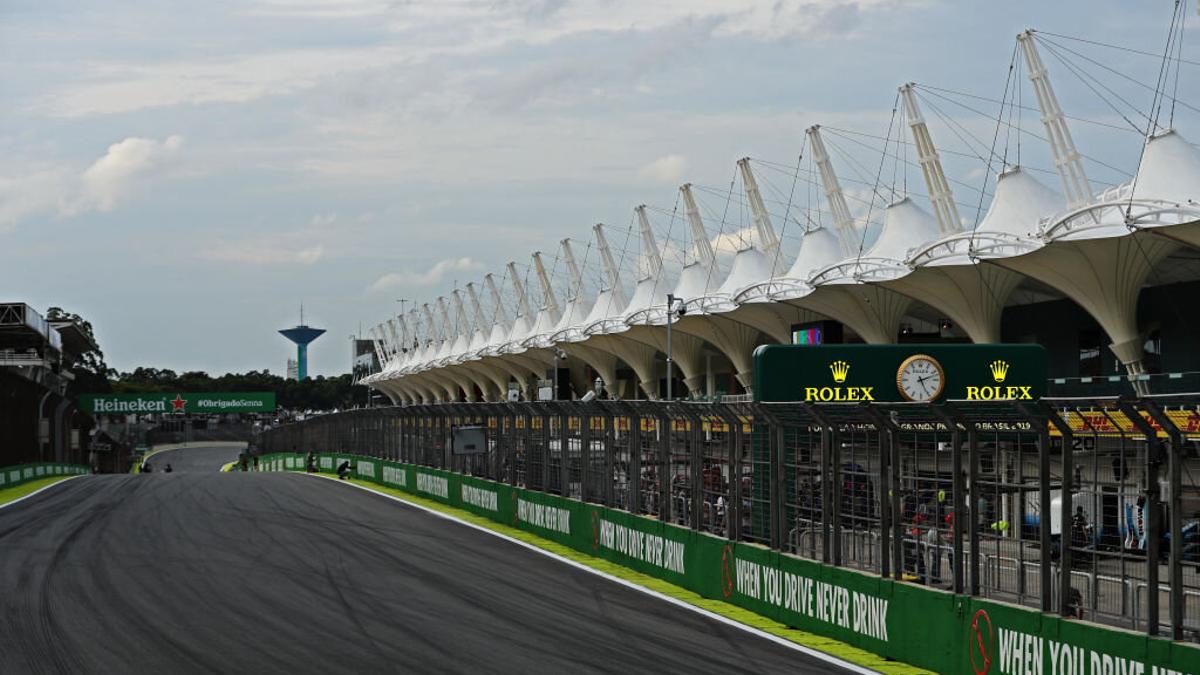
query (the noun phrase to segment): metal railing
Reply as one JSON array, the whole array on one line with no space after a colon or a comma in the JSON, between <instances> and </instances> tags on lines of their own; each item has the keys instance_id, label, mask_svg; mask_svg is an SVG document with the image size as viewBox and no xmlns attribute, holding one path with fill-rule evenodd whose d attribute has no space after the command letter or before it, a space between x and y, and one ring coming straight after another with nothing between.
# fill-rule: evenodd
<instances>
[{"instance_id":1,"label":"metal railing","mask_svg":"<svg viewBox=\"0 0 1200 675\"><path fill-rule=\"evenodd\" d=\"M264 431L258 442L264 452L351 452L452 470L622 509L731 539L757 542L793 555L956 592L997 599L1078 618L1189 640L1200 634L1200 459L1200 400L1047 399L1037 403L839 404L620 401L448 404L367 409L324 416ZM486 455L454 455L451 439L455 426L484 425L489 433Z\"/></svg>"}]
</instances>

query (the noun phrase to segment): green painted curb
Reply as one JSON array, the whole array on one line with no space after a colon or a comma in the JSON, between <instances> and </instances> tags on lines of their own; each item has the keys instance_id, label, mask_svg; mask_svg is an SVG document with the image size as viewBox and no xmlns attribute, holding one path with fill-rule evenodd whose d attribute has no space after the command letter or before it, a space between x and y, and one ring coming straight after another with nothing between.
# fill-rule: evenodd
<instances>
[{"instance_id":1,"label":"green painted curb","mask_svg":"<svg viewBox=\"0 0 1200 675\"><path fill-rule=\"evenodd\" d=\"M42 478L23 483L17 486L8 488L0 489L0 505L14 501L55 483L71 478L78 477L75 475L61 475Z\"/></svg>"}]
</instances>

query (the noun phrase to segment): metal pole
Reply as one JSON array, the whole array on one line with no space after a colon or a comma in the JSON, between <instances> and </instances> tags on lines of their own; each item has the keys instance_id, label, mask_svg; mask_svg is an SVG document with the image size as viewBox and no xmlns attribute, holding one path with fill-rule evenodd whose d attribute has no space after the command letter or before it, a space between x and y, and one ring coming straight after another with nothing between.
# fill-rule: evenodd
<instances>
[{"instance_id":1,"label":"metal pole","mask_svg":"<svg viewBox=\"0 0 1200 675\"><path fill-rule=\"evenodd\" d=\"M1059 432L1062 440L1062 484L1060 505L1059 566L1059 575L1057 605L1057 612L1063 616L1068 615L1072 606L1071 589L1071 570L1073 566L1073 555L1067 530L1073 514L1073 492L1081 487L1074 484L1075 461L1073 451L1073 433L1069 425L1052 408L1043 404L1043 412ZM1044 508L1045 518L1053 518L1048 508Z\"/></svg>"},{"instance_id":2,"label":"metal pole","mask_svg":"<svg viewBox=\"0 0 1200 675\"><path fill-rule=\"evenodd\" d=\"M1051 491L1050 478L1051 474L1049 421L1033 409L1017 404L1018 410L1026 417L1037 432L1037 445L1039 457L1039 470L1041 478L1039 489L1039 505L1049 505L1051 501ZM1045 506L1041 506L1040 510L1043 515L1040 519L1039 534L1042 567L1040 576L1040 607L1043 612L1053 611L1054 604L1053 599L1052 576L1049 572L1049 561L1045 552L1051 551L1051 518L1047 516L1051 510ZM1069 494L1070 487L1069 480L1065 478L1068 472L1063 468L1064 479L1062 491L1064 495ZM1069 583L1069 569L1065 580ZM1064 524L1069 521L1063 520Z\"/></svg>"},{"instance_id":3,"label":"metal pole","mask_svg":"<svg viewBox=\"0 0 1200 675\"><path fill-rule=\"evenodd\" d=\"M667 300L666 347L667 345L666 358L666 399L669 401L673 400L673 390L672 381L673 377L672 338L673 308L675 298L673 294L667 293Z\"/></svg>"},{"instance_id":4,"label":"metal pole","mask_svg":"<svg viewBox=\"0 0 1200 675\"><path fill-rule=\"evenodd\" d=\"M1151 402L1147 401L1142 404L1145 410L1166 433L1169 439L1168 470L1168 497L1167 526L1170 545L1168 556L1169 608L1171 635L1173 640L1183 640L1184 602L1182 571L1182 492L1181 478L1184 447L1183 437L1178 428L1159 406ZM1157 537L1157 532L1151 532L1151 536Z\"/></svg>"},{"instance_id":5,"label":"metal pole","mask_svg":"<svg viewBox=\"0 0 1200 675\"><path fill-rule=\"evenodd\" d=\"M1119 402L1118 407L1127 418L1146 438L1145 477L1144 491L1146 543L1145 555L1147 598L1146 614L1147 620L1147 634L1154 636L1159 635L1159 559L1161 527L1159 486L1158 479L1163 453L1162 444L1155 429L1128 402Z\"/></svg>"}]
</instances>

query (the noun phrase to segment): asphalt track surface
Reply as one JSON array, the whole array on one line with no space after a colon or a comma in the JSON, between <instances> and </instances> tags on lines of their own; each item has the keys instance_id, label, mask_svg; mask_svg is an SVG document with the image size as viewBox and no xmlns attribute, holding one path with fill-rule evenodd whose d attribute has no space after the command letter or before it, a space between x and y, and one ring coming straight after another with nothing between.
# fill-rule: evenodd
<instances>
[{"instance_id":1,"label":"asphalt track surface","mask_svg":"<svg viewBox=\"0 0 1200 675\"><path fill-rule=\"evenodd\" d=\"M194 447L160 451L149 458L153 472L160 472L170 463L173 473L206 472L219 471L222 466L239 458L242 448L222 446Z\"/></svg>"},{"instance_id":2,"label":"asphalt track surface","mask_svg":"<svg viewBox=\"0 0 1200 675\"><path fill-rule=\"evenodd\" d=\"M86 476L66 482L0 511L0 673L474 673L682 672L687 673L836 673L830 664L479 531L335 481L292 473L180 473Z\"/></svg>"}]
</instances>

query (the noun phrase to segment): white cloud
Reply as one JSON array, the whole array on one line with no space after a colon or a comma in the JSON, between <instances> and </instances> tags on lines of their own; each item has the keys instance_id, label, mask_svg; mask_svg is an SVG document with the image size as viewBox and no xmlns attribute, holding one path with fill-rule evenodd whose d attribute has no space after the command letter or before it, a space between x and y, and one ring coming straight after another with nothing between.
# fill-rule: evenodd
<instances>
[{"instance_id":1,"label":"white cloud","mask_svg":"<svg viewBox=\"0 0 1200 675\"><path fill-rule=\"evenodd\" d=\"M679 182L688 166L687 160L684 156L676 154L670 154L661 157L640 168L638 174L640 178L673 184Z\"/></svg>"},{"instance_id":2,"label":"white cloud","mask_svg":"<svg viewBox=\"0 0 1200 675\"><path fill-rule=\"evenodd\" d=\"M30 217L51 212L64 217L74 216L93 211L111 211L147 182L154 179L155 173L178 159L184 143L182 136L173 135L160 142L154 139L130 137L109 146L106 153L81 172L63 165L38 167L22 172L16 167L10 169L12 175L0 176L0 228L9 228Z\"/></svg>"},{"instance_id":3,"label":"white cloud","mask_svg":"<svg viewBox=\"0 0 1200 675\"><path fill-rule=\"evenodd\" d=\"M32 103L32 111L63 117L82 117L185 104L238 103L310 89L319 85L395 68L418 73L456 56L490 54L508 46L539 46L599 33L652 35L660 32L667 45L634 57L639 69L700 40L711 34L760 41L839 37L854 31L864 13L927 0L778 0L768 3L761 0L591 0L405 0L262 0L242 13L296 22L368 20L394 38L377 44L233 53L212 57L210 52L169 62L105 61L85 63L88 76L47 91ZM515 88L541 90L591 73L606 76L607 68L575 66L537 70L515 83ZM669 36L681 30L694 37L680 44Z\"/></svg>"},{"instance_id":4,"label":"white cloud","mask_svg":"<svg viewBox=\"0 0 1200 675\"><path fill-rule=\"evenodd\" d=\"M110 146L105 155L90 166L82 175L82 209L94 208L101 211L110 211L152 170L160 168L177 157L183 145L184 139L178 135L173 135L160 142L154 139L130 137Z\"/></svg>"},{"instance_id":5,"label":"white cloud","mask_svg":"<svg viewBox=\"0 0 1200 675\"><path fill-rule=\"evenodd\" d=\"M301 248L285 248L276 243L257 243L230 245L204 251L200 255L211 260L242 264L265 265L312 265L321 259L326 252L323 243Z\"/></svg>"},{"instance_id":6,"label":"white cloud","mask_svg":"<svg viewBox=\"0 0 1200 675\"><path fill-rule=\"evenodd\" d=\"M399 272L386 274L378 279L371 285L369 290L375 291L408 286L428 286L438 283L449 273L459 271L475 271L483 268L483 264L468 257L440 260L425 272Z\"/></svg>"},{"instance_id":7,"label":"white cloud","mask_svg":"<svg viewBox=\"0 0 1200 675\"><path fill-rule=\"evenodd\" d=\"M0 176L0 230L9 229L27 217L56 209L65 209L66 204L62 202L67 195L71 177L68 173L59 169L45 168L10 177Z\"/></svg>"}]
</instances>

